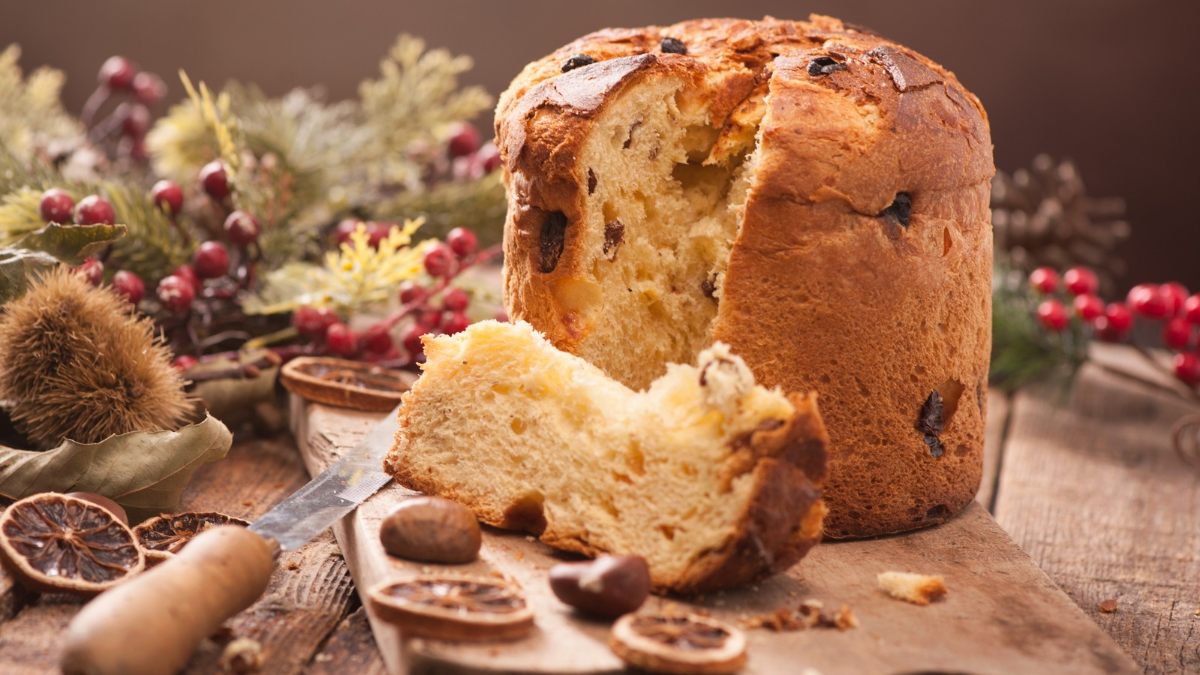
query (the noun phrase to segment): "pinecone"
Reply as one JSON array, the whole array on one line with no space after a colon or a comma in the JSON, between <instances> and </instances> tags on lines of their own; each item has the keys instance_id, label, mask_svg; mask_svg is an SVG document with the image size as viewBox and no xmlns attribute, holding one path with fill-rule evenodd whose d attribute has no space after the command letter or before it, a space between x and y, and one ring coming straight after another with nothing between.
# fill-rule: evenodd
<instances>
[{"instance_id":1,"label":"pinecone","mask_svg":"<svg viewBox=\"0 0 1200 675\"><path fill-rule=\"evenodd\" d=\"M1130 236L1130 225L1124 220L1125 204L1121 198L1093 198L1086 195L1083 182L1074 163L1069 158L1057 163L1047 154L1036 156L1030 170L1020 169L1010 175L998 171L992 183L991 207L996 250L1005 252L1013 265L1028 272L1043 265L1062 270L1075 266L1088 266L1098 274L1102 288L1112 291L1114 277L1124 273L1125 263L1116 253L1116 245Z\"/></svg>"}]
</instances>

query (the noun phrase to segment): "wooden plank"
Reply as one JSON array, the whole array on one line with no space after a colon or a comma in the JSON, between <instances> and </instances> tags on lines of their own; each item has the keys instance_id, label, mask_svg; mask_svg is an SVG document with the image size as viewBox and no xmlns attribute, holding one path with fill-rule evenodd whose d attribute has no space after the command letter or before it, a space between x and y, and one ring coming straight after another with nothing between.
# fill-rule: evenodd
<instances>
[{"instance_id":1,"label":"wooden plank","mask_svg":"<svg viewBox=\"0 0 1200 675\"><path fill-rule=\"evenodd\" d=\"M344 619L320 651L314 658L309 668L305 671L305 675L345 675L349 673L356 675L386 675L386 670L381 656L374 640L365 610L360 607Z\"/></svg>"},{"instance_id":2,"label":"wooden plank","mask_svg":"<svg viewBox=\"0 0 1200 675\"><path fill-rule=\"evenodd\" d=\"M992 509L996 485L998 479L1005 437L1008 427L1010 404L1009 396L998 389L987 392L985 439L983 454L983 472L980 486L976 494L976 500L988 510Z\"/></svg>"},{"instance_id":3,"label":"wooden plank","mask_svg":"<svg viewBox=\"0 0 1200 675\"><path fill-rule=\"evenodd\" d=\"M1171 448L1170 427L1180 417L1197 409L1155 387L1142 386L1093 364L1081 371L1071 396L1064 402L1052 385L1016 396L995 511L997 520L1030 555L1081 607L1150 673L1200 673L1200 517L1200 473L1182 463ZM1101 349L1101 363L1170 385L1144 366L1130 349ZM1117 611L1103 614L1098 605L1109 598L1118 600Z\"/></svg>"},{"instance_id":4,"label":"wooden plank","mask_svg":"<svg viewBox=\"0 0 1200 675\"><path fill-rule=\"evenodd\" d=\"M750 656L747 674L797 672L808 666L827 673L848 672L881 675L912 671L999 673L1131 674L1140 672L1136 665L1045 576L977 503L941 527L904 535L821 545L791 571L757 586L696 599L651 598L648 608L660 608L667 603L704 610L733 622L815 598L834 609L847 602L860 618L861 627L843 632L822 630L781 633L758 630L749 632ZM452 568L456 573L501 573L520 584L537 615L537 628L531 636L513 643L471 644L401 638L394 629L371 617L378 645L390 673L622 673L623 665L606 647L608 624L582 619L554 598L546 581L546 570L564 557L524 535L486 528L480 561ZM387 558L378 541L379 521L390 508L413 493L391 484L333 528L360 590L386 578L403 578L442 567ZM298 447L314 470L353 445L381 416L340 410L293 400L292 409ZM875 575L891 569L944 575L951 592L948 600L923 608L891 599L877 588Z\"/></svg>"},{"instance_id":5,"label":"wooden plank","mask_svg":"<svg viewBox=\"0 0 1200 675\"><path fill-rule=\"evenodd\" d=\"M265 596L249 609L230 620L228 639L245 636L262 642L264 660L258 673L301 673L320 645L345 615L352 597L352 586L346 565L328 532L323 538L283 557ZM289 437L270 440L256 440L236 443L226 459L198 469L182 498L181 510L214 510L247 519L256 518L309 479ZM84 601L64 595L39 596L0 626L0 673L57 673L63 631ZM221 672L217 664L223 645L206 640L183 672L194 673Z\"/></svg>"}]
</instances>

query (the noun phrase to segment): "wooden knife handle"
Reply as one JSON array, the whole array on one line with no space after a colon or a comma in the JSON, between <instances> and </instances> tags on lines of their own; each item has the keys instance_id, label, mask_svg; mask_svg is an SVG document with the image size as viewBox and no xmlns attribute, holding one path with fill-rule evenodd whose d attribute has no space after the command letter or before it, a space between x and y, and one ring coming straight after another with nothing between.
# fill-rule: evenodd
<instances>
[{"instance_id":1,"label":"wooden knife handle","mask_svg":"<svg viewBox=\"0 0 1200 675\"><path fill-rule=\"evenodd\" d=\"M264 593L273 569L276 545L242 526L225 525L201 533L171 559L102 594L85 606L69 625L62 663L63 675L171 675L181 668L204 638L215 633L225 620L246 608Z\"/></svg>"}]
</instances>

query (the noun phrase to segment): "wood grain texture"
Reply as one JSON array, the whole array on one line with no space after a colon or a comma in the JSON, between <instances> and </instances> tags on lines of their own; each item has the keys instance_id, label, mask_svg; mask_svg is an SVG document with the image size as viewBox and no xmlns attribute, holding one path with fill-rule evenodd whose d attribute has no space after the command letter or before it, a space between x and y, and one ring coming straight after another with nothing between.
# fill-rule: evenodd
<instances>
[{"instance_id":1,"label":"wood grain texture","mask_svg":"<svg viewBox=\"0 0 1200 675\"><path fill-rule=\"evenodd\" d=\"M976 494L976 501L989 510L992 508L996 488L1002 462L1003 446L1009 423L1010 403L1009 396L998 389L992 389L987 393L985 439L983 457L984 464L981 483Z\"/></svg>"},{"instance_id":2,"label":"wood grain texture","mask_svg":"<svg viewBox=\"0 0 1200 675\"><path fill-rule=\"evenodd\" d=\"M823 630L780 633L749 631L750 661L745 673L797 672L808 665L826 673L881 675L927 670L978 673L1134 674L1138 667L1043 574L978 504L972 504L962 515L939 527L899 536L823 544L791 571L754 587L692 600L651 598L647 608L696 607L733 622L816 598L834 609L847 602L862 621L859 628L843 632ZM530 637L511 643L471 644L412 639L404 642L393 628L372 620L378 645L390 673L623 673L623 665L606 647L608 624L582 619L551 595L545 572L564 557L522 534L486 528L479 562L453 567L453 571L480 574L499 573L519 583L537 614L537 628ZM333 528L360 589L386 578L400 578L443 568L388 558L377 540L379 522L390 507L414 493L394 485L388 486ZM294 400L292 406L294 432L303 455L314 470L352 446L381 416L338 410ZM875 575L890 569L943 575L950 589L949 599L924 608L891 599L876 587Z\"/></svg>"},{"instance_id":3,"label":"wood grain texture","mask_svg":"<svg viewBox=\"0 0 1200 675\"><path fill-rule=\"evenodd\" d=\"M386 669L374 639L365 609L360 607L349 615L341 622L325 644L313 659L309 668L305 671L306 675L345 675L349 673L356 675L386 675Z\"/></svg>"},{"instance_id":4,"label":"wood grain texture","mask_svg":"<svg viewBox=\"0 0 1200 675\"><path fill-rule=\"evenodd\" d=\"M206 640L182 672L195 674L222 672L218 663L224 644L235 637L248 637L262 642L264 661L259 673L290 674L302 672L314 653L347 613L352 596L352 586L346 565L329 532L305 547L282 557L264 597L227 623L229 629L218 641ZM225 460L206 465L197 471L183 496L180 510L213 510L252 520L308 481L308 476L289 438L236 442ZM58 673L62 634L84 600L62 595L37 596L17 612L16 616L0 625L0 673Z\"/></svg>"},{"instance_id":5,"label":"wood grain texture","mask_svg":"<svg viewBox=\"0 0 1200 675\"><path fill-rule=\"evenodd\" d=\"M1095 365L1084 367L1069 398L1063 399L1056 384L1017 394L1013 406L1013 420L1006 446L995 513L998 521L1049 575L1150 674L1200 673L1200 505L1200 472L1183 464L1171 448L1170 427L1180 417L1197 409L1155 387L1144 386ZM1099 348L1097 362L1171 386L1160 374L1147 369L1131 349ZM1098 605L1106 599L1117 599L1117 611L1104 614Z\"/></svg>"}]
</instances>

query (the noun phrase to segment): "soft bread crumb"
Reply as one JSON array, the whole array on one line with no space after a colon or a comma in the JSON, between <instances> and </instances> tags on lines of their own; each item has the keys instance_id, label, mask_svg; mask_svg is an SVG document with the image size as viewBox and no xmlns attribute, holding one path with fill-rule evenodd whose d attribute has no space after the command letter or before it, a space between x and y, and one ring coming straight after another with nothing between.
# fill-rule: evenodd
<instances>
[{"instance_id":1,"label":"soft bread crumb","mask_svg":"<svg viewBox=\"0 0 1200 675\"><path fill-rule=\"evenodd\" d=\"M878 575L878 581L880 588L895 598L923 606L929 605L931 601L945 596L948 590L941 575L933 576L904 572L888 571Z\"/></svg>"}]
</instances>

